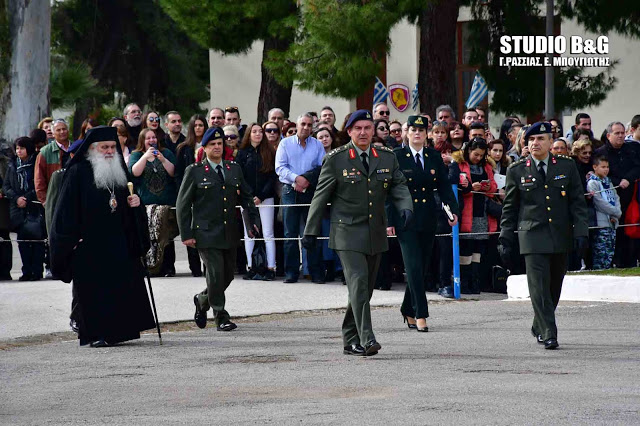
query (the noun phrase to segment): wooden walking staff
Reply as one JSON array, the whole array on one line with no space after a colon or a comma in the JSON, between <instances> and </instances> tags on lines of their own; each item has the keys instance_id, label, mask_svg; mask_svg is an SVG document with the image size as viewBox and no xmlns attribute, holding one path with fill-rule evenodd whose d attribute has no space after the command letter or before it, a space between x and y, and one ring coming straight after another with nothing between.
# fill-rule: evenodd
<instances>
[{"instance_id":1,"label":"wooden walking staff","mask_svg":"<svg viewBox=\"0 0 640 426\"><path fill-rule=\"evenodd\" d=\"M151 283L149 271L146 262L146 257L144 252L141 257L141 260L145 274L148 286L150 296L152 304L153 312L155 319L160 345L162 345L162 338L159 324L155 302ZM128 182L127 185L130 195L132 196L134 195L133 188L134 187L132 182ZM136 229L141 247L143 247L143 242L141 234L140 236L140 231L136 225Z\"/></svg>"}]
</instances>

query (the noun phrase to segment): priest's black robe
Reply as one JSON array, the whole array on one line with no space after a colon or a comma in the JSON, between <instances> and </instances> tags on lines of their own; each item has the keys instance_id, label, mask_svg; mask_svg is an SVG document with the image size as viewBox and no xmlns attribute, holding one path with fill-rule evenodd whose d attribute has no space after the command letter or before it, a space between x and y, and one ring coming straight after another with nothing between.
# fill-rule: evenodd
<instances>
[{"instance_id":1,"label":"priest's black robe","mask_svg":"<svg viewBox=\"0 0 640 426\"><path fill-rule=\"evenodd\" d=\"M98 189L95 185L91 163L85 159L75 158L73 162L66 171L54 213L50 239L52 272L66 282L73 280L76 293L80 344L84 345L102 339L112 344L141 337L139 332L154 328L155 324L144 282L144 272L140 258L143 252L136 228L136 211L144 208L129 208L127 201L128 191L126 187L115 189L117 207L113 214L109 205L110 193L107 189Z\"/></svg>"}]
</instances>

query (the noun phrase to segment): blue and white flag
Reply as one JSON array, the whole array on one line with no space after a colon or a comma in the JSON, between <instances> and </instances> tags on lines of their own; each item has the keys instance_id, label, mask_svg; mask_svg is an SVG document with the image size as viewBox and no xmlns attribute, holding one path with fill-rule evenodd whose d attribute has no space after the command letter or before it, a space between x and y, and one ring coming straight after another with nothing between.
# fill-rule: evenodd
<instances>
[{"instance_id":1,"label":"blue and white flag","mask_svg":"<svg viewBox=\"0 0 640 426\"><path fill-rule=\"evenodd\" d=\"M488 93L488 88L486 82L482 76L477 71L476 73L470 93L469 97L465 105L468 108L472 108L477 106L484 98Z\"/></svg>"},{"instance_id":2,"label":"blue and white flag","mask_svg":"<svg viewBox=\"0 0 640 426\"><path fill-rule=\"evenodd\" d=\"M417 82L412 92L412 108L415 112L418 109L419 105L419 104L418 83Z\"/></svg>"},{"instance_id":3,"label":"blue and white flag","mask_svg":"<svg viewBox=\"0 0 640 426\"><path fill-rule=\"evenodd\" d=\"M374 86L373 102L374 106L377 103L381 102L385 102L388 96L388 92L386 87L378 77L376 77L376 82Z\"/></svg>"}]
</instances>

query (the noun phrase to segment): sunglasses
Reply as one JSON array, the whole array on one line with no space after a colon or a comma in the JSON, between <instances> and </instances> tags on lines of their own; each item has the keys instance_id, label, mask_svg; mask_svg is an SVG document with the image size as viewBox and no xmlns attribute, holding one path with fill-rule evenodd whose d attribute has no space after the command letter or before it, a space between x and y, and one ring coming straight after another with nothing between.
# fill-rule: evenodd
<instances>
[{"instance_id":1,"label":"sunglasses","mask_svg":"<svg viewBox=\"0 0 640 426\"><path fill-rule=\"evenodd\" d=\"M230 140L234 140L238 138L238 136L236 135L225 135L225 139Z\"/></svg>"},{"instance_id":2,"label":"sunglasses","mask_svg":"<svg viewBox=\"0 0 640 426\"><path fill-rule=\"evenodd\" d=\"M276 128L268 128L264 130L266 133L278 133L278 129Z\"/></svg>"},{"instance_id":3,"label":"sunglasses","mask_svg":"<svg viewBox=\"0 0 640 426\"><path fill-rule=\"evenodd\" d=\"M390 115L390 111L379 111L378 114L381 115L388 116Z\"/></svg>"},{"instance_id":4,"label":"sunglasses","mask_svg":"<svg viewBox=\"0 0 640 426\"><path fill-rule=\"evenodd\" d=\"M387 127L381 126L377 128L377 130L382 131L389 131L389 129Z\"/></svg>"},{"instance_id":5,"label":"sunglasses","mask_svg":"<svg viewBox=\"0 0 640 426\"><path fill-rule=\"evenodd\" d=\"M389 133L401 133L402 131L402 129L394 129L389 131L391 132Z\"/></svg>"},{"instance_id":6,"label":"sunglasses","mask_svg":"<svg viewBox=\"0 0 640 426\"><path fill-rule=\"evenodd\" d=\"M148 117L148 120L151 122L158 122L158 123L160 122L160 118L158 117Z\"/></svg>"},{"instance_id":7,"label":"sunglasses","mask_svg":"<svg viewBox=\"0 0 640 426\"><path fill-rule=\"evenodd\" d=\"M296 129L291 129L289 130L288 130L286 134L288 135L292 135L296 133Z\"/></svg>"},{"instance_id":8,"label":"sunglasses","mask_svg":"<svg viewBox=\"0 0 640 426\"><path fill-rule=\"evenodd\" d=\"M232 106L231 107L227 107L225 108L225 112L232 113L238 113L239 111L238 107Z\"/></svg>"}]
</instances>

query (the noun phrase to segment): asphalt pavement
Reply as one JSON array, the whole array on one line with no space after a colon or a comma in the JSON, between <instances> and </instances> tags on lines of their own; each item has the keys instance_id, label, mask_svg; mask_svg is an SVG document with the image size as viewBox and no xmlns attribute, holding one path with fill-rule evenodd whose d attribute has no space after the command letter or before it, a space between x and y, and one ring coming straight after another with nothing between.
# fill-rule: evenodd
<instances>
[{"instance_id":1,"label":"asphalt pavement","mask_svg":"<svg viewBox=\"0 0 640 426\"><path fill-rule=\"evenodd\" d=\"M459 301L445 300L429 293L429 333L417 333L404 326L399 308L404 288L396 284L391 292L374 292L373 326L382 349L378 355L366 358L343 355L340 331L347 289L339 283L316 285L304 281L294 285L236 280L229 289L229 310L239 326L234 332L219 332L210 324L204 331L193 326L192 294L203 286L204 280L184 276L153 280L164 333L161 347L153 330L143 335L141 339L110 348L80 347L72 332L67 331L70 287L60 282L0 283L0 424L53 424L76 425L111 424L142 425L175 424L388 424L639 424L640 414L640 333L637 304L594 302L561 302L557 310L560 350L545 351L529 333L532 317L530 301L504 301L502 295L483 295ZM179 272L185 273L185 262L178 261Z\"/></svg>"}]
</instances>

